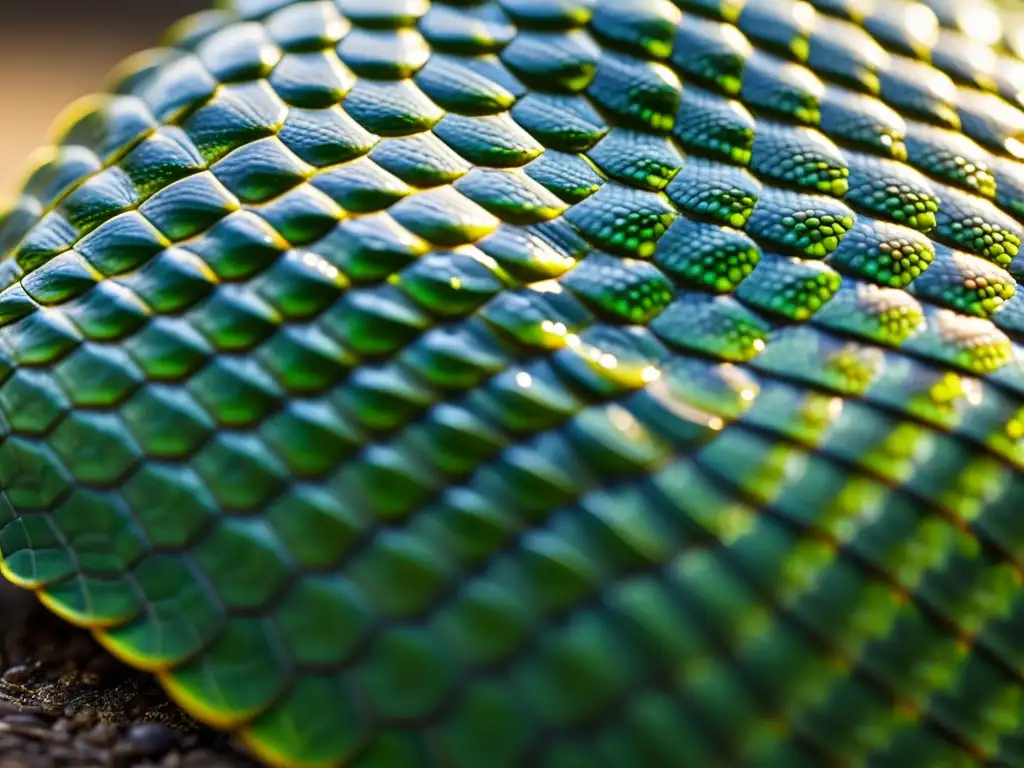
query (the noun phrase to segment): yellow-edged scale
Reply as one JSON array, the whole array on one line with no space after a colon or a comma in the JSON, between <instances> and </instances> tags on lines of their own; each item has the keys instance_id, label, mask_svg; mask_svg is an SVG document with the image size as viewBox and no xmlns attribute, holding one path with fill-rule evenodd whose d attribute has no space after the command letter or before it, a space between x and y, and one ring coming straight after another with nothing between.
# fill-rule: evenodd
<instances>
[{"instance_id":1,"label":"yellow-edged scale","mask_svg":"<svg viewBox=\"0 0 1024 768\"><path fill-rule=\"evenodd\" d=\"M161 48L136 56L114 74L108 95L76 105L0 223L0 549L4 573L130 664L153 672L190 714L237 735L271 766L386 768L748 768L1024 766L1024 297L1018 293L1024 271L1024 35L982 0L320 0L238 0L177 24Z\"/></svg>"}]
</instances>

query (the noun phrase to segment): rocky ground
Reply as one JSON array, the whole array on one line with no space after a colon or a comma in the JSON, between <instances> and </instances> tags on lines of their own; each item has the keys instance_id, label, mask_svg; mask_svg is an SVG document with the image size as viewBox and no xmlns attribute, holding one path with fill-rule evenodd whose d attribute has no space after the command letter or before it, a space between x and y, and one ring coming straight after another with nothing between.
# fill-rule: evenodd
<instances>
[{"instance_id":1,"label":"rocky ground","mask_svg":"<svg viewBox=\"0 0 1024 768\"><path fill-rule=\"evenodd\" d=\"M31 597L0 584L0 768L113 767L146 766L165 768L256 768L256 764L234 749L229 739L196 723L174 705L148 675L129 670L106 654L87 634L70 627L43 610Z\"/></svg>"}]
</instances>

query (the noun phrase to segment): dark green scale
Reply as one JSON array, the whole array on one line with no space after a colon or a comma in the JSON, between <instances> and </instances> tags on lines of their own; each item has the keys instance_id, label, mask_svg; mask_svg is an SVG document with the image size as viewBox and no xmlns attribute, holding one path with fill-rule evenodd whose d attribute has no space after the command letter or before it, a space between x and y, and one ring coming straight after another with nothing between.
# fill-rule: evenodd
<instances>
[{"instance_id":1,"label":"dark green scale","mask_svg":"<svg viewBox=\"0 0 1024 768\"><path fill-rule=\"evenodd\" d=\"M812 0L235 0L176 25L162 50L137 57L104 98L74 109L0 221L0 551L4 574L67 619L90 628L120 659L153 672L190 714L236 735L266 764L304 768L741 766L745 768L1024 766L1024 525L1024 296L1024 164L1018 30L979 2Z\"/></svg>"}]
</instances>

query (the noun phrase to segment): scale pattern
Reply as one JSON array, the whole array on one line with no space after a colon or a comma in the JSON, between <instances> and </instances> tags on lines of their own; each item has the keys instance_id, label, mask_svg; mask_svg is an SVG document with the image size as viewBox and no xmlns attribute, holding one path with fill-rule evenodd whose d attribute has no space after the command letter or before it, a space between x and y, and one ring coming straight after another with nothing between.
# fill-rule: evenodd
<instances>
[{"instance_id":1,"label":"scale pattern","mask_svg":"<svg viewBox=\"0 0 1024 768\"><path fill-rule=\"evenodd\" d=\"M980 0L875 3L864 0L238 0L175 26L163 47L131 59L114 76L109 95L76 105L0 224L0 545L5 573L134 665L150 670L197 717L237 733L269 764L306 766L502 768L506 766L1024 766L1024 255L1024 67L1012 35Z\"/></svg>"}]
</instances>

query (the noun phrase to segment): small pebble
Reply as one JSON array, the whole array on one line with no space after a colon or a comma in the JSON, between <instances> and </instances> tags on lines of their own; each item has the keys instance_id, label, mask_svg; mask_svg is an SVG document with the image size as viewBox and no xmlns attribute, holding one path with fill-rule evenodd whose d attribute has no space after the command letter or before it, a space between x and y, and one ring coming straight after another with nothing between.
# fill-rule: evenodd
<instances>
[{"instance_id":1,"label":"small pebble","mask_svg":"<svg viewBox=\"0 0 1024 768\"><path fill-rule=\"evenodd\" d=\"M105 747L111 746L116 742L118 734L116 725L106 723L102 723L95 726L85 733L83 737L91 744L98 746Z\"/></svg>"},{"instance_id":2,"label":"small pebble","mask_svg":"<svg viewBox=\"0 0 1024 768\"><path fill-rule=\"evenodd\" d=\"M49 750L48 756L58 764L69 765L81 764L82 756L73 749L65 746L55 746Z\"/></svg>"},{"instance_id":3,"label":"small pebble","mask_svg":"<svg viewBox=\"0 0 1024 768\"><path fill-rule=\"evenodd\" d=\"M41 728L50 728L50 723L37 715L23 712L19 712L7 716L3 718L2 722L14 726L21 726Z\"/></svg>"},{"instance_id":4,"label":"small pebble","mask_svg":"<svg viewBox=\"0 0 1024 768\"><path fill-rule=\"evenodd\" d=\"M256 763L231 748L229 741L221 734L195 723L171 702L149 675L128 669L102 650L87 633L74 629L37 606L10 622L4 592L0 589L0 623L0 657L0 680L7 684L0 702L0 721L12 727L0 733L0 768L258 768Z\"/></svg>"},{"instance_id":5,"label":"small pebble","mask_svg":"<svg viewBox=\"0 0 1024 768\"><path fill-rule=\"evenodd\" d=\"M26 665L20 664L11 667L3 672L2 678L4 682L16 685L20 685L30 680L34 672Z\"/></svg>"},{"instance_id":6,"label":"small pebble","mask_svg":"<svg viewBox=\"0 0 1024 768\"><path fill-rule=\"evenodd\" d=\"M70 721L73 730L78 731L84 730L90 728L95 725L98 719L96 711L91 708L83 708L70 715Z\"/></svg>"},{"instance_id":7,"label":"small pebble","mask_svg":"<svg viewBox=\"0 0 1024 768\"><path fill-rule=\"evenodd\" d=\"M179 732L160 724L154 723L145 723L131 726L127 734L127 740L117 746L131 745L135 754L142 756L162 755L178 745L181 736Z\"/></svg>"},{"instance_id":8,"label":"small pebble","mask_svg":"<svg viewBox=\"0 0 1024 768\"><path fill-rule=\"evenodd\" d=\"M90 671L86 672L81 672L78 676L79 684L89 687L94 687L98 685L100 680L100 675L95 672Z\"/></svg>"}]
</instances>

